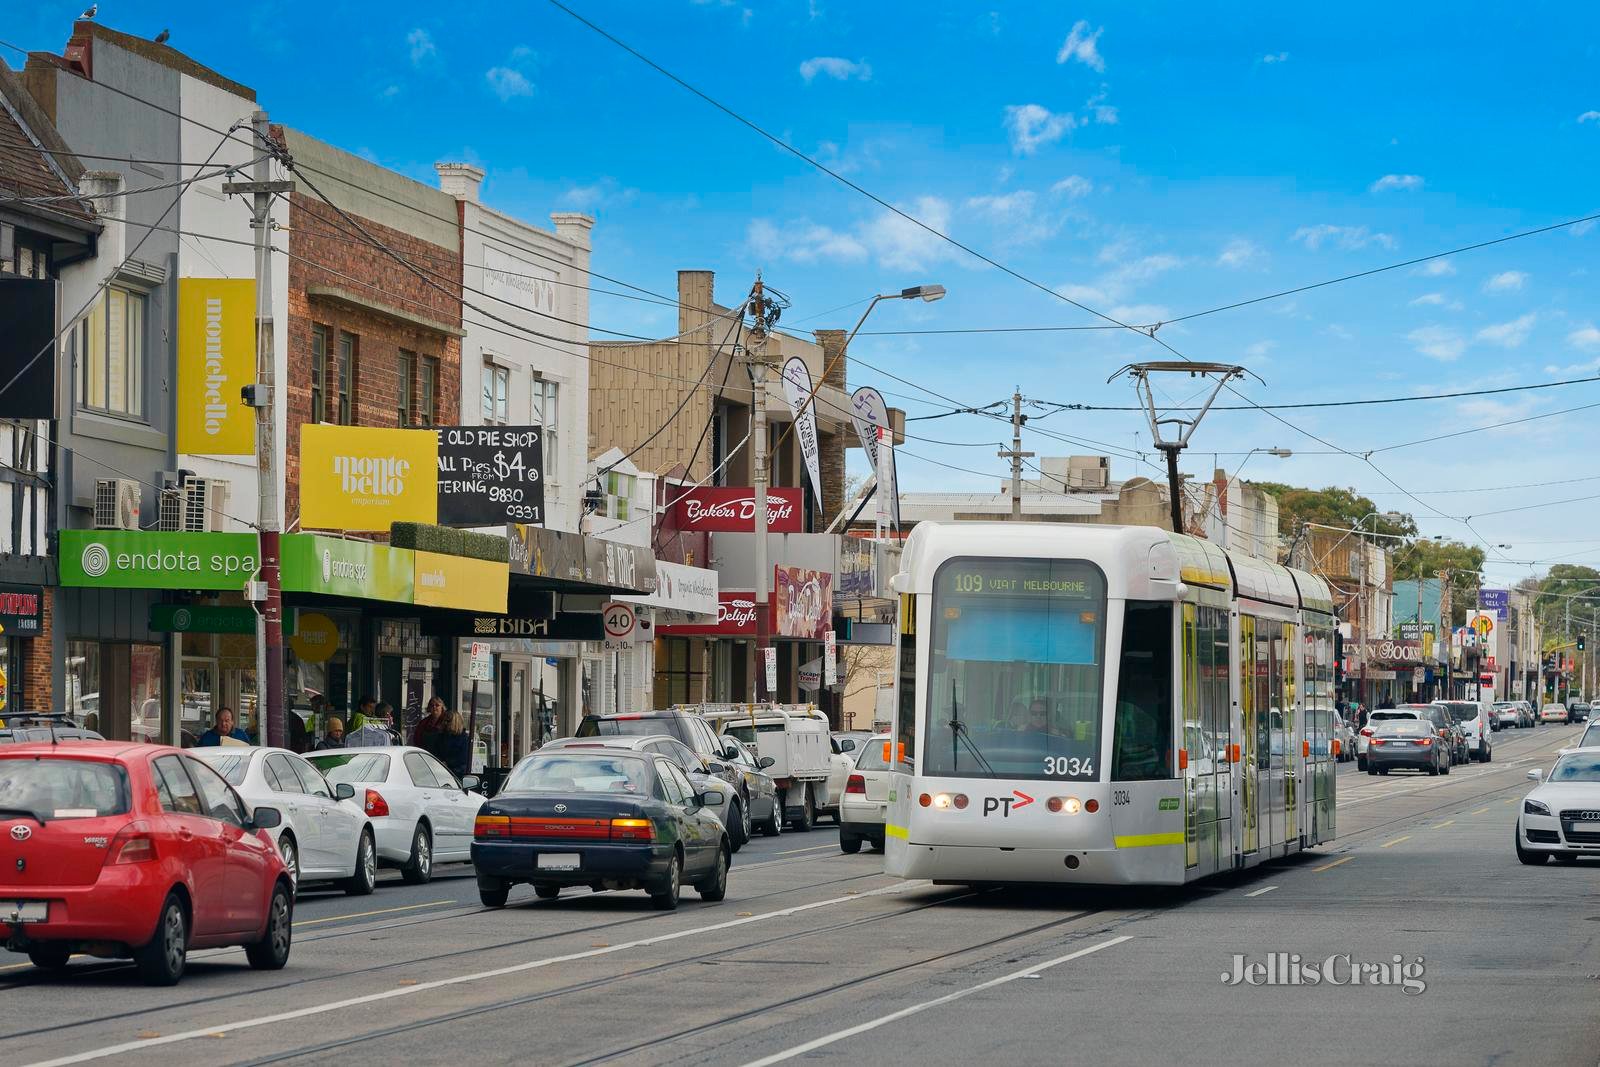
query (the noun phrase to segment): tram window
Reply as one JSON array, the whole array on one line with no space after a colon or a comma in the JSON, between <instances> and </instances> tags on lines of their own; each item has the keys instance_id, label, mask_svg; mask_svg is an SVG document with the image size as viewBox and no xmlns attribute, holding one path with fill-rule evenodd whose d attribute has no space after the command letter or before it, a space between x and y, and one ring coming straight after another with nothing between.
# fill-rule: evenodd
<instances>
[{"instance_id":1,"label":"tram window","mask_svg":"<svg viewBox=\"0 0 1600 1067\"><path fill-rule=\"evenodd\" d=\"M925 695L926 721L919 764L922 773L976 777L1095 781L1103 776L1098 764L1104 646L1105 578L1095 566L1081 561L959 558L945 563L935 577Z\"/></svg>"},{"instance_id":2,"label":"tram window","mask_svg":"<svg viewBox=\"0 0 1600 1067\"><path fill-rule=\"evenodd\" d=\"M1172 608L1170 604L1127 601L1118 682L1113 753L1112 781L1165 779L1173 777L1172 752Z\"/></svg>"}]
</instances>

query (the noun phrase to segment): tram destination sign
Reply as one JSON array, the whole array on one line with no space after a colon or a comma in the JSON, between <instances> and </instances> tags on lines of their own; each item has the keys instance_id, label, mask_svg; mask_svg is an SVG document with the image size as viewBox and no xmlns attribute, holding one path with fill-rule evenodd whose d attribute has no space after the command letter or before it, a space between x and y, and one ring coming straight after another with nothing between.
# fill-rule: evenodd
<instances>
[{"instance_id":1,"label":"tram destination sign","mask_svg":"<svg viewBox=\"0 0 1600 1067\"><path fill-rule=\"evenodd\" d=\"M1098 598L1101 594L1099 581L1086 575L1030 573L1026 565L1012 570L993 563L980 566L954 566L940 579L945 592L961 595L1036 596L1056 596L1074 598Z\"/></svg>"},{"instance_id":2,"label":"tram destination sign","mask_svg":"<svg viewBox=\"0 0 1600 1067\"><path fill-rule=\"evenodd\" d=\"M540 426L457 426L438 429L438 522L443 525L464 526L493 526L514 523L541 525L545 520L542 433Z\"/></svg>"}]
</instances>

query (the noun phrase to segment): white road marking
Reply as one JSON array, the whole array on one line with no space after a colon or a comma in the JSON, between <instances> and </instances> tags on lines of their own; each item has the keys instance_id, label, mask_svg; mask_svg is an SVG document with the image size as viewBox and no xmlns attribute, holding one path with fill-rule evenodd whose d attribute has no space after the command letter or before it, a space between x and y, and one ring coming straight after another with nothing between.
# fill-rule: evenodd
<instances>
[{"instance_id":1,"label":"white road marking","mask_svg":"<svg viewBox=\"0 0 1600 1067\"><path fill-rule=\"evenodd\" d=\"M833 905L855 902L870 897L893 894L929 885L926 881L914 881L822 900L765 913L588 950L434 980L269 1015L224 1021L155 1038L120 1043L36 1063L30 1067L63 1067L189 1040L281 1023L460 985L660 944L773 919L783 918Z\"/></svg>"},{"instance_id":2,"label":"white road marking","mask_svg":"<svg viewBox=\"0 0 1600 1067\"><path fill-rule=\"evenodd\" d=\"M899 1010L874 1020L824 1036L748 1063L745 1067L767 1067L870 1031L907 1017L1019 979L1037 977L1040 973L1130 940L1132 935L1121 935L1037 965L1033 965L986 982Z\"/></svg>"},{"instance_id":3,"label":"white road marking","mask_svg":"<svg viewBox=\"0 0 1600 1067\"><path fill-rule=\"evenodd\" d=\"M1279 887L1276 885L1269 885L1262 888L1245 894L1246 897L1252 898L1260 896L1275 890Z\"/></svg>"}]
</instances>

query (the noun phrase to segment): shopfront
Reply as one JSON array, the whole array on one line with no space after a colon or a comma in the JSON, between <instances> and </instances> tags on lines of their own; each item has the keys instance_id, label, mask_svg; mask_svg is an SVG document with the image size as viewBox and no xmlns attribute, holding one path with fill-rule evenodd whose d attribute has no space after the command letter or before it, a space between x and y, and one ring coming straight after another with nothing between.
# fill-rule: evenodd
<instances>
[{"instance_id":1,"label":"shopfront","mask_svg":"<svg viewBox=\"0 0 1600 1067\"><path fill-rule=\"evenodd\" d=\"M0 584L0 716L15 710L50 710L28 692L27 665L33 657L34 642L42 639L45 594L42 586Z\"/></svg>"}]
</instances>

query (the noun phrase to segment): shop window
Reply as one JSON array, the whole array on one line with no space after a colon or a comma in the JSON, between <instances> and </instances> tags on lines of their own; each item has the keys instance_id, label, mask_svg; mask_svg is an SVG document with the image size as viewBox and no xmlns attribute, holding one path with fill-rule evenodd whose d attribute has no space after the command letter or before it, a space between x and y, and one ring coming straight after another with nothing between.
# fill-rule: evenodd
<instances>
[{"instance_id":1,"label":"shop window","mask_svg":"<svg viewBox=\"0 0 1600 1067\"><path fill-rule=\"evenodd\" d=\"M315 423L327 423L328 339L328 327L318 324L311 327L311 421Z\"/></svg>"},{"instance_id":2,"label":"shop window","mask_svg":"<svg viewBox=\"0 0 1600 1067\"><path fill-rule=\"evenodd\" d=\"M417 358L414 352L402 349L399 353L398 362L398 386L397 427L407 427L413 424L415 416L415 383Z\"/></svg>"},{"instance_id":3,"label":"shop window","mask_svg":"<svg viewBox=\"0 0 1600 1067\"><path fill-rule=\"evenodd\" d=\"M509 369L486 362L483 367L481 413L483 425L505 425L509 417Z\"/></svg>"},{"instance_id":4,"label":"shop window","mask_svg":"<svg viewBox=\"0 0 1600 1067\"><path fill-rule=\"evenodd\" d=\"M73 346L78 356L77 401L80 407L100 413L143 419L146 357L145 334L148 298L141 293L113 285L107 288L75 330L77 344Z\"/></svg>"},{"instance_id":5,"label":"shop window","mask_svg":"<svg viewBox=\"0 0 1600 1067\"><path fill-rule=\"evenodd\" d=\"M159 645L68 641L65 675L65 707L79 723L112 739L157 742L163 740L162 715L163 650Z\"/></svg>"},{"instance_id":6,"label":"shop window","mask_svg":"<svg viewBox=\"0 0 1600 1067\"><path fill-rule=\"evenodd\" d=\"M654 697L657 708L678 704L694 703L704 698L705 684L702 656L698 655L689 638L665 637L656 640L656 660L657 668L654 687Z\"/></svg>"},{"instance_id":7,"label":"shop window","mask_svg":"<svg viewBox=\"0 0 1600 1067\"><path fill-rule=\"evenodd\" d=\"M354 399L357 383L357 337L342 330L339 334L335 385L336 407L336 421L342 425L354 425Z\"/></svg>"}]
</instances>

